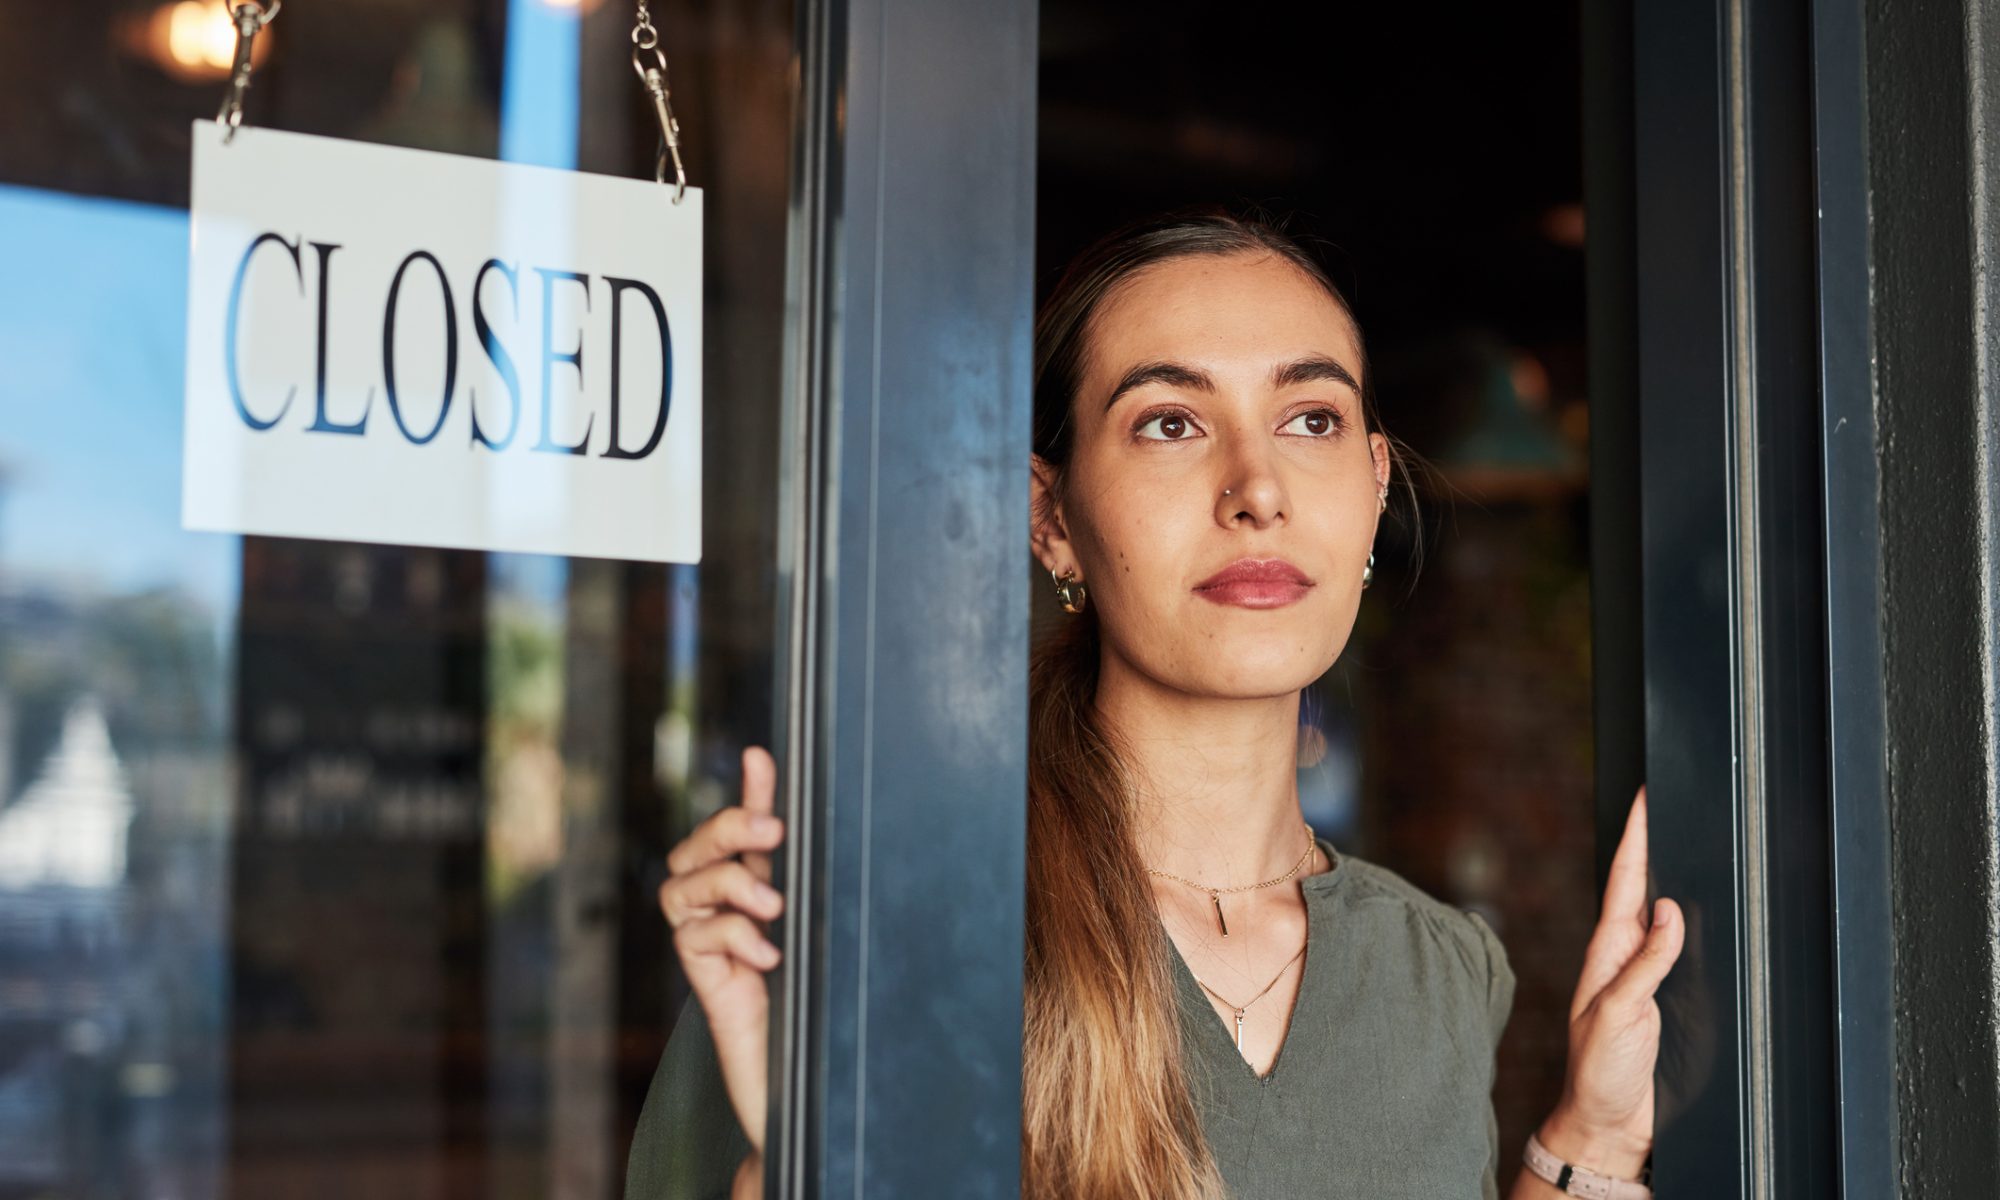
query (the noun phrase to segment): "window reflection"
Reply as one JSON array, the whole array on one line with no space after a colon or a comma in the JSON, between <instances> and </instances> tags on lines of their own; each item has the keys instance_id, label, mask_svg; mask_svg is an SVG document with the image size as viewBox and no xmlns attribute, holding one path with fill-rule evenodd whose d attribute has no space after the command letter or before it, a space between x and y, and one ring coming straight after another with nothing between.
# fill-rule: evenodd
<instances>
[{"instance_id":1,"label":"window reflection","mask_svg":"<svg viewBox=\"0 0 2000 1200\"><path fill-rule=\"evenodd\" d=\"M225 1129L230 780L226 688L237 587L236 539L178 532L178 411L186 215L171 210L0 186L0 349L12 364L0 391L0 731L0 1125L0 1188L22 1194L125 1195L141 1162L162 1195L214 1195L219 1184ZM126 310L145 314L109 340L103 314Z\"/></svg>"},{"instance_id":2,"label":"window reflection","mask_svg":"<svg viewBox=\"0 0 2000 1200\"><path fill-rule=\"evenodd\" d=\"M654 900L664 849L736 792L736 748L769 737L775 500L792 22L788 3L660 10L693 181L709 190L704 563L695 567L191 533L179 529L188 121L214 114L216 85L168 67L95 12L0 2L0 25L39 36L0 40L0 107L51 117L0 129L0 525L0 1195L199 1197L285 1195L615 1196L644 1088L685 996ZM273 127L646 177L657 135L626 60L631 12L606 5L388 3L360 19L338 6L290 6L270 28L246 119Z\"/></svg>"}]
</instances>

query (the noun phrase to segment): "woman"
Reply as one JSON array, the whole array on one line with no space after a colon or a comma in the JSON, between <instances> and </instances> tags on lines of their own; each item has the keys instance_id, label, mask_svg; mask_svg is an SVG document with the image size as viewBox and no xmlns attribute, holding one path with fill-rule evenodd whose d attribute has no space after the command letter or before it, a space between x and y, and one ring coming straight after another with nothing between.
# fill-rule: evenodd
<instances>
[{"instance_id":1,"label":"woman","mask_svg":"<svg viewBox=\"0 0 2000 1200\"><path fill-rule=\"evenodd\" d=\"M1378 421L1361 334L1340 292L1308 253L1271 227L1215 212L1166 217L1121 231L1084 254L1065 274L1037 320L1031 544L1069 617L1032 664L1022 1191L1030 1197L1497 1197L1501 1158L1491 1100L1494 1048L1510 1012L1515 978L1489 926L1313 836L1300 814L1295 771L1300 692L1333 665L1352 629L1398 454ZM660 900L697 999L675 1030L634 1141L627 1196L664 1195L672 1167L730 1148L718 1175L675 1185L699 1194L761 1195L768 971L779 960L761 925L783 912L767 864L784 833L771 812L774 764L757 747L745 752L743 804L712 816L673 849ZM1571 1008L1567 1087L1531 1144L1534 1160L1567 1163L1571 1178L1635 1181L1650 1154L1659 1015L1653 993L1680 952L1683 922L1672 900L1647 909L1644 788L1635 799ZM1523 1170L1512 1197L1558 1196L1557 1187Z\"/></svg>"}]
</instances>

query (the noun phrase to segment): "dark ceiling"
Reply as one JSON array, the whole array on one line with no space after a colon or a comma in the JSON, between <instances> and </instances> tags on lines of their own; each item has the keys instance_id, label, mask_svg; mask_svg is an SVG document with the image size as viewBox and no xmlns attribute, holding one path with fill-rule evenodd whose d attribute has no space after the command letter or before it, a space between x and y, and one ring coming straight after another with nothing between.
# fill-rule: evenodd
<instances>
[{"instance_id":1,"label":"dark ceiling","mask_svg":"<svg viewBox=\"0 0 2000 1200\"><path fill-rule=\"evenodd\" d=\"M1578 10L1574 4L1331 4L1320 2L1223 6L1168 0L1142 7L1105 0L1051 0L1043 5L1038 228L1039 277L1045 289L1068 256L1108 227L1151 211L1191 203L1256 203L1294 218L1293 227L1334 242L1333 268L1354 301L1376 357L1390 359L1458 330L1476 329L1543 355L1559 394L1580 392L1584 306L1582 250L1545 233L1553 209L1579 221L1582 182Z\"/></svg>"}]
</instances>

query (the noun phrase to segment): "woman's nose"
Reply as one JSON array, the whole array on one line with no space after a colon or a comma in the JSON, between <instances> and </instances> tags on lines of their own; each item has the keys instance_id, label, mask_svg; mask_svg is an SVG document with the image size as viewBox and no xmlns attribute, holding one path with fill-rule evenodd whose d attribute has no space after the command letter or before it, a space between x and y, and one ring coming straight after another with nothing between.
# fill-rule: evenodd
<instances>
[{"instance_id":1,"label":"woman's nose","mask_svg":"<svg viewBox=\"0 0 2000 1200\"><path fill-rule=\"evenodd\" d=\"M1282 480L1270 455L1247 450L1232 457L1224 479L1218 486L1216 513L1219 524L1232 527L1245 521L1260 528L1286 518L1288 503Z\"/></svg>"}]
</instances>

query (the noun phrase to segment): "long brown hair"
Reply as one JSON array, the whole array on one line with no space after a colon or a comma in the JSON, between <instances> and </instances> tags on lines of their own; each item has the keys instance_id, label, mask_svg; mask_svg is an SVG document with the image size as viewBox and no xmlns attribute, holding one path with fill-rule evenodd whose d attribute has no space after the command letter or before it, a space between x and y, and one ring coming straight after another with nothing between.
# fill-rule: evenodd
<instances>
[{"instance_id":1,"label":"long brown hair","mask_svg":"<svg viewBox=\"0 0 2000 1200\"><path fill-rule=\"evenodd\" d=\"M1094 714L1101 648L1095 606L1087 606L1037 649L1031 662L1024 1045L1023 1192L1031 1200L1143 1197L1149 1200L1220 1200L1224 1185L1203 1134L1183 1063L1168 946L1133 836L1131 796L1118 745ZM1266 221L1216 210L1180 211L1127 227L1098 242L1071 263L1042 307L1036 322L1033 451L1055 469L1051 502L1060 500L1073 442L1071 411L1084 367L1093 317L1108 296L1137 273L1164 261L1197 255L1276 254L1302 270L1352 316L1351 308L1326 271L1300 244ZM1380 431L1364 350L1362 405L1365 429ZM1392 464L1399 464L1403 449L1391 438ZM1047 506L1034 520L1053 518Z\"/></svg>"}]
</instances>

